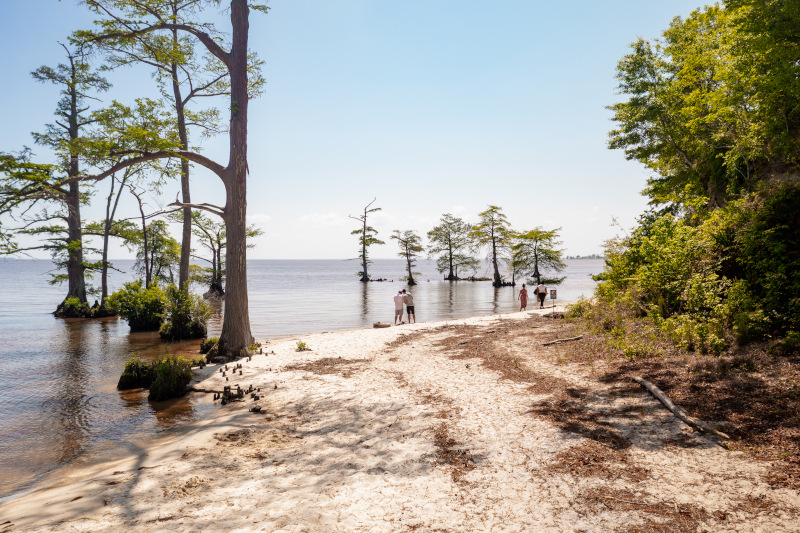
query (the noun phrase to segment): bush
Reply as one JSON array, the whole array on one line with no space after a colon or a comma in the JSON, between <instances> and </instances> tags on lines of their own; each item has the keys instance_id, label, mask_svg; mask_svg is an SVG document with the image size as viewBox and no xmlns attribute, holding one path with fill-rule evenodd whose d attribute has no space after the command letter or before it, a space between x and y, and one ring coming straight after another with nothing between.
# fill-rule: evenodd
<instances>
[{"instance_id":1,"label":"bush","mask_svg":"<svg viewBox=\"0 0 800 533\"><path fill-rule=\"evenodd\" d=\"M155 377L151 364L134 357L126 362L125 366L117 385L117 390L125 390L139 388L149 388Z\"/></svg>"},{"instance_id":2,"label":"bush","mask_svg":"<svg viewBox=\"0 0 800 533\"><path fill-rule=\"evenodd\" d=\"M107 300L109 308L128 321L131 331L150 331L160 329L166 306L166 294L155 285L146 290L141 281L124 283L123 288L112 294Z\"/></svg>"},{"instance_id":3,"label":"bush","mask_svg":"<svg viewBox=\"0 0 800 533\"><path fill-rule=\"evenodd\" d=\"M54 313L55 316L59 318L93 318L93 310L87 302L81 302L77 297L68 297L59 305Z\"/></svg>"},{"instance_id":4,"label":"bush","mask_svg":"<svg viewBox=\"0 0 800 533\"><path fill-rule=\"evenodd\" d=\"M200 346L200 354L207 354L216 343L218 342L219 338L217 337L210 337L203 340Z\"/></svg>"},{"instance_id":5,"label":"bush","mask_svg":"<svg viewBox=\"0 0 800 533\"><path fill-rule=\"evenodd\" d=\"M162 338L170 340L180 340L206 337L207 332L207 322L211 314L211 307L202 300L199 296L190 294L186 291L179 290L176 286L171 285L167 288L166 299L165 319L160 329L160 334Z\"/></svg>"},{"instance_id":6,"label":"bush","mask_svg":"<svg viewBox=\"0 0 800 533\"><path fill-rule=\"evenodd\" d=\"M153 401L161 401L181 396L186 393L186 387L192 379L191 362L185 359L178 357L167 357L152 364L154 379L151 385L148 400Z\"/></svg>"}]
</instances>

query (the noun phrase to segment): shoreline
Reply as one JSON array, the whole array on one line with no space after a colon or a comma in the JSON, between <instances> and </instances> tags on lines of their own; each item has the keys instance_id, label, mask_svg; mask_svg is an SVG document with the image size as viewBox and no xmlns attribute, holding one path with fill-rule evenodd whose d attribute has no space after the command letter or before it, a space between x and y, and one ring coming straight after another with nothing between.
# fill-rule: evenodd
<instances>
[{"instance_id":1,"label":"shoreline","mask_svg":"<svg viewBox=\"0 0 800 533\"><path fill-rule=\"evenodd\" d=\"M98 453L98 446L111 445L101 442L81 455L35 476L32 480L20 485L20 489L0 497L0 505L14 500L45 487L50 486L70 477L74 472L99 467L105 463L123 460L130 454L112 452L108 454L106 449ZM322 334L366 331L374 328L368 327L354 327L350 328L282 335L275 337L258 338L256 342L273 343L287 341L295 341L304 336ZM156 442L161 443L177 437L188 423L182 419L169 429L161 430L166 434L156 437ZM197 398L190 392L184 396L160 403L166 405L185 404L190 407ZM115 445L121 449L137 448L145 442L147 435L137 435L137 440ZM436 323L480 317L500 316L497 313L486 315L474 315L438 321ZM195 386L202 380L200 372L196 367L193 371L194 376L190 385ZM183 356L198 355L195 351L178 350L174 354ZM562 311L570 302L561 302L556 305L556 311ZM99 320L106 322L120 320L117 316ZM535 309L536 312L546 313L552 311L551 306L543 310ZM64 319L65 322L79 322L86 319ZM190 344L195 341L182 341L178 344ZM403 326L409 326L406 322ZM152 416L158 416L155 412Z\"/></svg>"},{"instance_id":2,"label":"shoreline","mask_svg":"<svg viewBox=\"0 0 800 533\"><path fill-rule=\"evenodd\" d=\"M71 480L79 479L100 474L116 465L123 465L142 456L128 454L117 456L109 460L93 459L84 456L73 460L41 475L39 479L20 491L4 496L0 499L0 510L5 505L39 492L51 490L58 485ZM142 447L145 453L152 453L162 448L170 448L178 443L174 441L185 439L189 433L197 432L197 426L205 426L220 417L221 413L210 419L200 419L190 423L182 421L164 432L169 432L151 443L127 443L132 447ZM546 314L554 311L553 307L511 313L499 313L484 315L476 315L437 321L396 324L382 330L391 330L403 325L401 332L421 328L437 327L457 321L468 321L478 319L490 319L529 313ZM266 347L273 344L294 342L303 337L323 335L352 334L372 331L382 328L361 327L288 335L259 339L255 342L262 342L266 353ZM223 364L209 364L203 369L193 368L193 377L188 387L196 387L215 374ZM190 391L183 396L163 403L181 401L185 402L200 401L204 404L213 403L208 401L208 394ZM563 312L566 306L573 302L555 304L555 312Z\"/></svg>"},{"instance_id":3,"label":"shoreline","mask_svg":"<svg viewBox=\"0 0 800 533\"><path fill-rule=\"evenodd\" d=\"M188 424L164 442L143 445L137 454L77 472L0 504L1 531L55 531L76 527L83 531L169 531L191 529L218 531L395 531L399 530L518 531L544 530L569 531L694 524L740 530L791 531L800 502L797 491L770 488L762 479L766 466L739 452L729 452L687 429L648 395L634 389L627 393L594 378L579 364L560 361L559 348L542 348L542 343L563 334L560 322L540 318L551 309L472 317L394 327L309 334L267 343L267 353L242 361L242 376L226 382L215 364L198 373L193 383L215 391L227 384L262 388L258 398L216 407L215 415ZM768 499L770 512L744 510L739 501L748 494ZM210 394L193 393L193 401L214 403ZM297 337L306 342L312 351L296 352ZM574 407L560 407L577 393L580 399ZM632 506L618 501L669 502Z\"/></svg>"}]
</instances>

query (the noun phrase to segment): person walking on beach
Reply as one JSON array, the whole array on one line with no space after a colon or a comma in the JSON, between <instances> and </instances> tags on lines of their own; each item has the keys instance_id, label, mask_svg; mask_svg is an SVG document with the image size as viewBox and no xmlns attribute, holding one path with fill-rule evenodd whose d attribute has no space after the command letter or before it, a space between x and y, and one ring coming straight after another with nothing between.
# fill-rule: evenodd
<instances>
[{"instance_id":1,"label":"person walking on beach","mask_svg":"<svg viewBox=\"0 0 800 533\"><path fill-rule=\"evenodd\" d=\"M412 317L414 323L416 322L415 313L415 309L413 296L404 289L403 290L403 300L406 305L406 312L407 318L410 324L412 321Z\"/></svg>"},{"instance_id":2,"label":"person walking on beach","mask_svg":"<svg viewBox=\"0 0 800 533\"><path fill-rule=\"evenodd\" d=\"M404 303L403 294L403 290L399 290L397 295L394 296L395 312L394 320L394 324L397 325L398 323L398 317L399 319L399 323L402 324L403 308L403 301Z\"/></svg>"},{"instance_id":3,"label":"person walking on beach","mask_svg":"<svg viewBox=\"0 0 800 533\"><path fill-rule=\"evenodd\" d=\"M544 309L544 303L547 293L547 289L546 285L542 282L540 282L540 283L537 287L538 297L540 304L540 309Z\"/></svg>"},{"instance_id":4,"label":"person walking on beach","mask_svg":"<svg viewBox=\"0 0 800 533\"><path fill-rule=\"evenodd\" d=\"M518 298L520 301L520 311L522 311L526 310L527 305L528 293L526 287L526 286L523 282L522 288L519 293Z\"/></svg>"}]
</instances>

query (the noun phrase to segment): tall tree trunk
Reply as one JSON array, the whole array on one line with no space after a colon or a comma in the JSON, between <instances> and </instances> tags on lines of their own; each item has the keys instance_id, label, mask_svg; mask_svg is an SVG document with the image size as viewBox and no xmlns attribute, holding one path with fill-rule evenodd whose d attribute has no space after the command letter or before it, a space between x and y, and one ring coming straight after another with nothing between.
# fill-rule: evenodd
<instances>
[{"instance_id":1,"label":"tall tree trunk","mask_svg":"<svg viewBox=\"0 0 800 533\"><path fill-rule=\"evenodd\" d=\"M68 291L67 298L75 297L81 302L87 302L86 295L82 243L82 233L80 207L80 195L79 182L70 182L67 198L68 215L67 219L68 233L67 267L68 277ZM69 87L70 98L69 125L68 133L71 141L77 141L79 134L78 115L79 117L77 88L74 82L77 78L77 72L73 57L70 54L71 74L73 83ZM68 176L73 177L80 175L78 154L71 150Z\"/></svg>"},{"instance_id":2,"label":"tall tree trunk","mask_svg":"<svg viewBox=\"0 0 800 533\"><path fill-rule=\"evenodd\" d=\"M146 221L146 217L143 208L141 197L134 191L133 187L130 187L132 193L137 200L139 207L142 225L143 245L143 262L145 266L145 287L147 290L150 286L151 276L151 271L148 246L148 235Z\"/></svg>"},{"instance_id":3,"label":"tall tree trunk","mask_svg":"<svg viewBox=\"0 0 800 533\"><path fill-rule=\"evenodd\" d=\"M367 240L366 217L366 208L364 218L362 234L362 276L360 281L364 282L368 282L369 278L367 270L368 260L367 262L366 238Z\"/></svg>"},{"instance_id":4,"label":"tall tree trunk","mask_svg":"<svg viewBox=\"0 0 800 533\"><path fill-rule=\"evenodd\" d=\"M502 286L502 281L499 272L497 257L496 239L492 236L492 258L494 269L494 277L493 286L498 287Z\"/></svg>"},{"instance_id":5,"label":"tall tree trunk","mask_svg":"<svg viewBox=\"0 0 800 533\"><path fill-rule=\"evenodd\" d=\"M188 292L188 286L190 263L192 228L191 214L192 210L190 207L183 207L183 220L179 272L179 289ZM184 106L178 75L178 64L174 61L171 65L171 74L180 146L184 150L189 150L188 136ZM191 203L190 186L190 165L186 159L181 159L181 181L182 203L187 204ZM173 49L177 55L179 44L178 31L173 29ZM177 4L173 2L173 13L177 19L178 9Z\"/></svg>"},{"instance_id":6,"label":"tall tree trunk","mask_svg":"<svg viewBox=\"0 0 800 533\"><path fill-rule=\"evenodd\" d=\"M68 204L68 260L67 264L68 278L68 291L67 298L74 297L83 302L87 302L86 293L82 245L82 231L81 224L79 186L77 182L69 183Z\"/></svg>"},{"instance_id":7,"label":"tall tree trunk","mask_svg":"<svg viewBox=\"0 0 800 533\"><path fill-rule=\"evenodd\" d=\"M447 279L451 281L455 279L453 265L453 254L452 243L448 243L449 265L449 273Z\"/></svg>"},{"instance_id":8,"label":"tall tree trunk","mask_svg":"<svg viewBox=\"0 0 800 533\"><path fill-rule=\"evenodd\" d=\"M408 285L412 286L416 284L416 283L413 277L412 270L411 259L407 249L406 254L407 263L408 277Z\"/></svg>"},{"instance_id":9,"label":"tall tree trunk","mask_svg":"<svg viewBox=\"0 0 800 533\"><path fill-rule=\"evenodd\" d=\"M246 0L231 0L231 16L233 43L230 56L231 92L230 159L225 175L227 202L225 209L226 233L227 240L226 255L227 290L222 330L219 342L219 353L228 359L245 355L253 341L250 327L247 285L246 209L247 205L246 189L247 171L247 129L248 105L247 82L248 77L247 64L249 21L249 9Z\"/></svg>"}]
</instances>

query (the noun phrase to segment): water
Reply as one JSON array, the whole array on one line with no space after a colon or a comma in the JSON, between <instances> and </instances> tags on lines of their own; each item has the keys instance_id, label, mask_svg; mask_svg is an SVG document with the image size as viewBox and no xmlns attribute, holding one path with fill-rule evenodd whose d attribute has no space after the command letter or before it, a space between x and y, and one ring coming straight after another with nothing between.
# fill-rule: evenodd
<instances>
[{"instance_id":1,"label":"water","mask_svg":"<svg viewBox=\"0 0 800 533\"><path fill-rule=\"evenodd\" d=\"M64 289L46 283L53 264L43 260L0 260L0 490L0 499L19 492L63 466L101 461L136 451L140 444L163 436L181 422L204 418L214 406L184 398L158 404L148 403L145 392L120 392L115 389L119 374L133 351L146 359L169 353L196 352L199 342L165 343L154 333L130 333L125 321L114 318L92 321L55 319L51 313L63 297ZM255 338L263 339L317 332L370 327L374 321L393 322L393 295L406 285L399 281L404 265L402 260L376 260L371 266L370 275L395 281L360 284L355 274L360 265L353 261L323 260L249 261L248 266L251 328ZM408 289L414 294L417 320L421 322L518 311L517 287L493 288L489 282L442 282L433 262L421 261L417 286ZM559 303L592 294L595 285L589 276L602 271L603 260L569 260L566 281L558 289ZM132 278L132 274L113 272L109 278L112 290ZM222 326L219 313L210 324L209 335L217 334ZM117 268L130 272L132 261L117 261Z\"/></svg>"}]
</instances>

